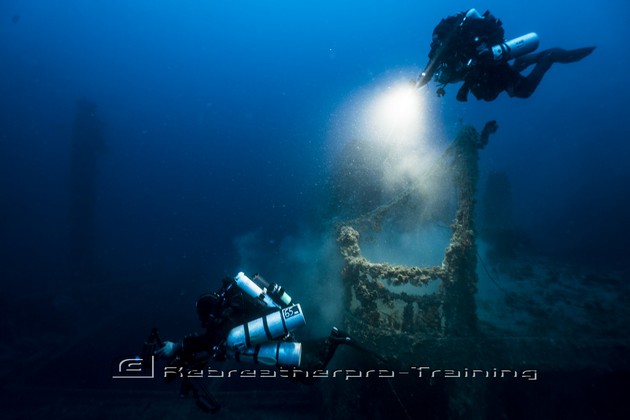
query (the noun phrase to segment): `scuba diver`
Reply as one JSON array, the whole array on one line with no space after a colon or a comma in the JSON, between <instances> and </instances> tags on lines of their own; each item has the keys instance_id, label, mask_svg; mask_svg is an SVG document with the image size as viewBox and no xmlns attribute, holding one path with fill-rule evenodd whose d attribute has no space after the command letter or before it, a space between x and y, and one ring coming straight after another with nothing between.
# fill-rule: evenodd
<instances>
[{"instance_id":1,"label":"scuba diver","mask_svg":"<svg viewBox=\"0 0 630 420\"><path fill-rule=\"evenodd\" d=\"M456 96L458 101L467 101L469 91L479 100L492 101L504 90L511 97L527 98L533 94L544 75L554 63L569 63L578 61L592 53L595 47L588 47L571 50L553 48L534 53L539 43L537 33L530 33L508 41L504 40L504 32L501 21L487 11L481 16L474 8L467 11L442 19L433 32L428 64L418 78L415 86L419 88L429 83L433 79L440 85L437 91L437 96L444 96L446 84L464 81ZM520 72L532 65L535 65L529 75L523 76Z\"/></svg>"},{"instance_id":2,"label":"scuba diver","mask_svg":"<svg viewBox=\"0 0 630 420\"><path fill-rule=\"evenodd\" d=\"M282 377L306 384L313 384L319 377L311 373L326 369L339 344L345 344L367 353L384 362L384 358L365 348L354 340L346 333L334 327L329 336L322 339L296 343L292 331L306 324L300 304L296 304L281 286L268 283L257 274L251 279L240 271L234 278L224 278L219 291L202 294L197 300L196 311L205 333L186 336L179 342L161 341L155 328L151 333L142 354L154 355L165 360L172 366L183 367L178 372L204 369L211 362L222 362L228 359L266 365L284 369L290 373ZM199 407L208 412L216 412L220 406L197 380L197 386L184 374L180 395L186 396L191 390Z\"/></svg>"}]
</instances>

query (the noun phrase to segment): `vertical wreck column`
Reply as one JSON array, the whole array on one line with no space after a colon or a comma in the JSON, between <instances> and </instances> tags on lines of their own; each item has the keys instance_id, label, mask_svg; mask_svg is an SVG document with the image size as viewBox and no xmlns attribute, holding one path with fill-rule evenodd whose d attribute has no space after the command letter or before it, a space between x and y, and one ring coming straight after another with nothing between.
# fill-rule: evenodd
<instances>
[{"instance_id":1,"label":"vertical wreck column","mask_svg":"<svg viewBox=\"0 0 630 420\"><path fill-rule=\"evenodd\" d=\"M477 183L479 175L478 162L478 151L487 145L489 135L495 132L497 128L497 124L493 121L486 124L480 135L473 127L464 127L459 133L452 147L454 179L457 197L457 212L452 226L453 234L449 245L445 253L444 266L447 275L443 283L444 301L443 307L444 333L448 336L461 336L474 335L477 331L477 323L476 306L474 296L477 289L477 250L475 241L474 210Z\"/></svg>"}]
</instances>

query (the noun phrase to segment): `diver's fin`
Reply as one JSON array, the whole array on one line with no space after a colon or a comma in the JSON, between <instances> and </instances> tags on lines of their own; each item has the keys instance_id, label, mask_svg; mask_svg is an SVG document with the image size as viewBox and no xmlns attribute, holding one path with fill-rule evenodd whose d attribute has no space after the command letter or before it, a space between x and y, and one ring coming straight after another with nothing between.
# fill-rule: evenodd
<instances>
[{"instance_id":1,"label":"diver's fin","mask_svg":"<svg viewBox=\"0 0 630 420\"><path fill-rule=\"evenodd\" d=\"M517 58L512 65L513 68L520 72L531 65L542 63L549 65L549 66L554 63L570 63L579 61L592 53L596 47L585 47L571 50L567 50L560 48L552 48L536 53L528 54Z\"/></svg>"},{"instance_id":2,"label":"diver's fin","mask_svg":"<svg viewBox=\"0 0 630 420\"><path fill-rule=\"evenodd\" d=\"M543 60L547 59L552 61L554 63L570 63L579 61L592 53L596 47L586 47L570 50L565 50L561 48L554 48L547 50L538 53L540 56L539 60Z\"/></svg>"}]
</instances>

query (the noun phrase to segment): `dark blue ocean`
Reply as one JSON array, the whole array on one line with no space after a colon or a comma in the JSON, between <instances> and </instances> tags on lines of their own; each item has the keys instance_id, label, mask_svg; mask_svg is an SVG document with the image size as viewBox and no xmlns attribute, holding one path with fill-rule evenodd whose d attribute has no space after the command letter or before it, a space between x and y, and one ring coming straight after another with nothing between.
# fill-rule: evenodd
<instances>
[{"instance_id":1,"label":"dark blue ocean","mask_svg":"<svg viewBox=\"0 0 630 420\"><path fill-rule=\"evenodd\" d=\"M487 417L547 418L606 418L615 413L630 385L628 369L630 250L630 105L630 30L627 24L630 4L622 0L520 3L491 0L481 3L407 1L175 1L3 0L0 4L0 330L1 393L8 417L95 418L89 407L98 407L98 418L197 416L197 411L177 399L178 388L148 380L112 380L112 367L120 358L139 352L152 326L172 341L199 330L194 304L199 294L220 287L220 280L244 270L284 285L306 310L311 336L326 335L332 325L344 326L343 287L338 276L343 265L334 239L333 224L372 209L412 185L449 145L464 124L480 130L487 121L496 120L499 128L479 155L478 228L483 229L492 199L492 179L505 181L497 199L510 208L503 213L509 229L508 243L479 244L478 312L484 322L508 329L503 321L521 310L546 324L575 325L561 332L569 341L584 329L607 350L572 368L545 368L553 374L523 391L520 384L503 393L494 384L484 397ZM438 98L435 83L413 92L415 111L409 115L385 98L400 86L410 86L427 63L432 30L441 19L473 7L501 18L507 40L534 31L540 38L540 49L597 46L593 54L576 63L553 64L530 99L511 98L504 92L495 101L456 101L458 84L445 86L446 94ZM432 254L430 263L439 264L444 246L440 232L449 225L450 212L437 230L415 243L402 233L372 244L371 255L398 264L426 264L413 249ZM410 409L412 400L430 402L398 387L393 410L412 418L453 416L454 411ZM283 411L270 404L246 405L260 419L294 415L300 418L327 417L334 409L306 413L298 402ZM234 381L215 390L228 401L239 393L273 389L287 391L282 381L252 384ZM521 267L524 259L532 262L520 283L513 285L491 265ZM516 293L536 302L537 313L505 299ZM542 335L551 341L557 330L533 331L518 325L516 336ZM493 410L491 392L513 402ZM325 383L318 388L324 405L333 404ZM560 279L545 297L544 278ZM349 175L359 160L366 175ZM370 415L364 398L356 415ZM394 107L394 116L380 117L386 106ZM219 418L242 418L227 409ZM495 310L498 301L509 311L503 316ZM386 252L387 243L396 243L397 250ZM567 383L580 384L564 393ZM353 194L352 207L343 200ZM371 411L377 418L387 409ZM538 404L554 409L531 409Z\"/></svg>"}]
</instances>

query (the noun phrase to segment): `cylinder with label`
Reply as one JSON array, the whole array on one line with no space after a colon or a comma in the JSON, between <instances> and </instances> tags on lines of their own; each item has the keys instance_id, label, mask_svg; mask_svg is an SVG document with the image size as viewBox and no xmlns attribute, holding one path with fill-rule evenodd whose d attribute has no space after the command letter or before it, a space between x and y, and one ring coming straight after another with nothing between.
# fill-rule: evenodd
<instances>
[{"instance_id":1,"label":"cylinder with label","mask_svg":"<svg viewBox=\"0 0 630 420\"><path fill-rule=\"evenodd\" d=\"M246 349L284 336L293 330L305 325L305 319L299 304L295 304L244 324L237 326L230 331L227 337L226 344L230 350L242 352Z\"/></svg>"}]
</instances>

